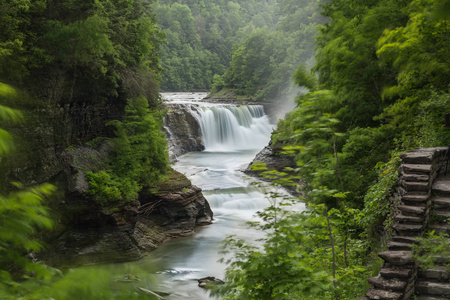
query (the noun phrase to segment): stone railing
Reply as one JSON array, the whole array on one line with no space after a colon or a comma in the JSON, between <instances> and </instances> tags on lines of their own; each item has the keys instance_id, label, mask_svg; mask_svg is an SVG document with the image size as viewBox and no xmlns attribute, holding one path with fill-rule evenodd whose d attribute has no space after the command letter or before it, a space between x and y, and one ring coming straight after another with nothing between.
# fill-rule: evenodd
<instances>
[{"instance_id":1,"label":"stone railing","mask_svg":"<svg viewBox=\"0 0 450 300\"><path fill-rule=\"evenodd\" d=\"M418 283L418 267L413 258L411 248L418 238L423 236L427 226L433 199L432 187L436 178L447 167L444 163L447 158L447 148L419 148L401 155L402 163L399 169L399 186L398 191L399 199L398 212L395 219L393 236L387 246L387 250L378 254L384 261L378 275L367 280L372 286L362 299L379 300L405 300L412 299L417 289ZM446 299L437 294L438 298L425 296L421 299ZM444 286L443 293L447 293Z\"/></svg>"}]
</instances>

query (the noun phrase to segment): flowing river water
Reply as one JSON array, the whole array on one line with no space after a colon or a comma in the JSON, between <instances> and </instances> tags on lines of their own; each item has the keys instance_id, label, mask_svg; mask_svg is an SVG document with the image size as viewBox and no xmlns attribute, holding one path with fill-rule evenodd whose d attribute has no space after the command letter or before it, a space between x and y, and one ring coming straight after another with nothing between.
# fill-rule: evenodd
<instances>
[{"instance_id":1,"label":"flowing river water","mask_svg":"<svg viewBox=\"0 0 450 300\"><path fill-rule=\"evenodd\" d=\"M196 103L198 108L196 112L202 127L203 139L206 149L201 152L189 153L180 157L173 167L178 171L185 174L194 184L201 188L214 213L214 221L211 225L198 228L196 233L191 237L177 239L166 243L140 261L109 266L116 275L134 271L137 267L152 277L141 281L136 285L150 290L170 293L164 299L210 299L209 293L198 286L197 279L208 276L224 277L225 265L218 262L220 247L227 236L234 235L251 241L261 236L261 233L243 226L246 221L254 220L256 212L265 208L269 203L262 191L251 184L255 179L247 176L242 172L261 149L267 145L273 127L261 106L227 106L215 104L208 104L197 102L207 94L197 93L171 93L163 95L168 101L182 103Z\"/></svg>"}]
</instances>

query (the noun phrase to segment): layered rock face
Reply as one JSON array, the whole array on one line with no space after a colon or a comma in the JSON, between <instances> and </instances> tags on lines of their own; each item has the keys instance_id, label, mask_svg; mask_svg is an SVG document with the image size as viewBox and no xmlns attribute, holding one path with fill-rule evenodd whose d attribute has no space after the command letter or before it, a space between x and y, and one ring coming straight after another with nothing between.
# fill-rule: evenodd
<instances>
[{"instance_id":1,"label":"layered rock face","mask_svg":"<svg viewBox=\"0 0 450 300\"><path fill-rule=\"evenodd\" d=\"M51 251L45 253L44 260L57 266L138 260L148 252L155 249L162 243L172 238L189 236L193 234L197 226L210 224L214 216L199 187L193 186L185 176L171 169L165 181L161 183L157 189L142 191L138 200L128 204L118 211L106 212L91 199L84 196L85 183L83 178L74 174L71 196L67 197L64 206L59 209L65 209L71 212L73 226L66 230L52 241Z\"/></svg>"},{"instance_id":2,"label":"layered rock face","mask_svg":"<svg viewBox=\"0 0 450 300\"><path fill-rule=\"evenodd\" d=\"M86 194L89 186L84 177L84 172L99 169L102 163L108 159L113 145L105 139L95 143L93 147L85 144L100 137L114 137L114 127L105 125L110 121L122 118L127 99L135 96L124 88L118 90L118 95L105 95L91 83L73 79L69 73L56 68L43 74L36 74L29 85L28 94L34 98L20 108L27 117L27 123L22 127L8 128L14 135L23 137L17 143L16 154L0 162L3 172L2 181L6 187L10 181L17 181L29 186L45 182L53 183L59 189L49 201L52 217L55 221L55 229L46 235L48 252L39 255L53 265L64 265L118 261L137 259L167 239L194 233L195 226L210 223L212 218L212 213L208 204L198 188L192 186L186 178L177 174L178 181L182 184L153 193L146 191L141 194L138 201L130 203L116 211L106 211L90 196ZM159 204L151 209L153 202Z\"/></svg>"},{"instance_id":3,"label":"layered rock face","mask_svg":"<svg viewBox=\"0 0 450 300\"><path fill-rule=\"evenodd\" d=\"M205 149L202 139L202 135L200 126L197 120L191 112L197 108L190 104L173 104L166 104L167 112L165 119L165 127L169 149L169 159L175 162L177 157L186 153L194 151L201 151Z\"/></svg>"}]
</instances>

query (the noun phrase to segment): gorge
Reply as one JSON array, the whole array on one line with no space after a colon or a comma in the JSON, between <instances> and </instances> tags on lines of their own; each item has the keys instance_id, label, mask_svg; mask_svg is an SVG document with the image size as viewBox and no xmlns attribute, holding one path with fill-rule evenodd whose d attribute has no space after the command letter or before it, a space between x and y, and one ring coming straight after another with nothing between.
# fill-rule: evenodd
<instances>
[{"instance_id":1,"label":"gorge","mask_svg":"<svg viewBox=\"0 0 450 300\"><path fill-rule=\"evenodd\" d=\"M210 299L342 300L347 299L375 300L450 299L450 203L448 164L450 153L450 101L450 0L367 1L345 0L162 0L0 0L0 229L0 299L123 300L155 298L178 299ZM209 292L197 286L198 278L213 276L224 281ZM289 186L288 195L276 185Z\"/></svg>"},{"instance_id":2,"label":"gorge","mask_svg":"<svg viewBox=\"0 0 450 300\"><path fill-rule=\"evenodd\" d=\"M188 238L181 238L165 243L140 261L108 266L100 266L116 274L124 274L129 270L134 270L139 266L143 266L147 273L152 273L156 278L156 283L132 283L154 291L170 292L164 299L210 299L209 294L197 286L197 279L207 276L223 278L225 265L218 262L221 243L229 235L235 235L252 241L263 236L261 232L243 226L246 221L255 220L255 212L269 205L263 190L250 184L257 179L249 177L242 172L262 148L268 143L272 127L261 106L241 106L203 103L199 101L202 97L197 94L180 93L173 99L173 94L164 94L170 108L168 118L173 121L172 114L179 114L183 116L195 116L194 123L188 127L203 126L201 140L204 151L190 153L177 157L177 162L172 166L178 171L184 174L197 186L201 188L214 213L213 225L198 228L196 234ZM189 128L177 128L185 125L172 123L166 131L172 133L170 140L179 140L173 132L189 131ZM145 272L137 271L138 276L144 277Z\"/></svg>"}]
</instances>

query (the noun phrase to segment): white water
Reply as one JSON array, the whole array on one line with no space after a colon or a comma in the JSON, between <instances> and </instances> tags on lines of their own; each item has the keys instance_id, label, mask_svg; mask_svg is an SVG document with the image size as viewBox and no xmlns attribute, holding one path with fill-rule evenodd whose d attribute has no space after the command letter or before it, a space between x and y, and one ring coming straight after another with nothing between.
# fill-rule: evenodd
<instances>
[{"instance_id":1,"label":"white water","mask_svg":"<svg viewBox=\"0 0 450 300\"><path fill-rule=\"evenodd\" d=\"M210 299L208 292L197 286L197 279L208 276L214 276L223 279L226 266L218 262L220 246L226 237L233 234L248 240L254 240L261 237L261 233L243 226L246 221L255 220L254 214L270 204L263 193L250 183L256 180L247 176L242 172L253 159L256 154L269 142L272 126L260 106L249 107L245 106L236 107L199 104L197 111L203 132L206 151L191 153L181 156L173 167L188 177L194 185L200 186L214 213L214 224L199 228L193 237L178 239L165 244L145 258L138 262L114 265L114 272L132 272L132 266L138 266L155 277L155 282L141 281L136 285L155 291L169 292L168 300L183 299ZM198 102L199 94L187 94L188 102ZM182 94L172 94L165 97L180 101Z\"/></svg>"},{"instance_id":2,"label":"white water","mask_svg":"<svg viewBox=\"0 0 450 300\"><path fill-rule=\"evenodd\" d=\"M266 146L272 129L269 119L264 113L264 109L261 105L226 106L222 106L202 107L197 110L198 117L203 136L203 140L205 147L205 151L216 152L224 151L247 150L253 149L260 150Z\"/></svg>"}]
</instances>

